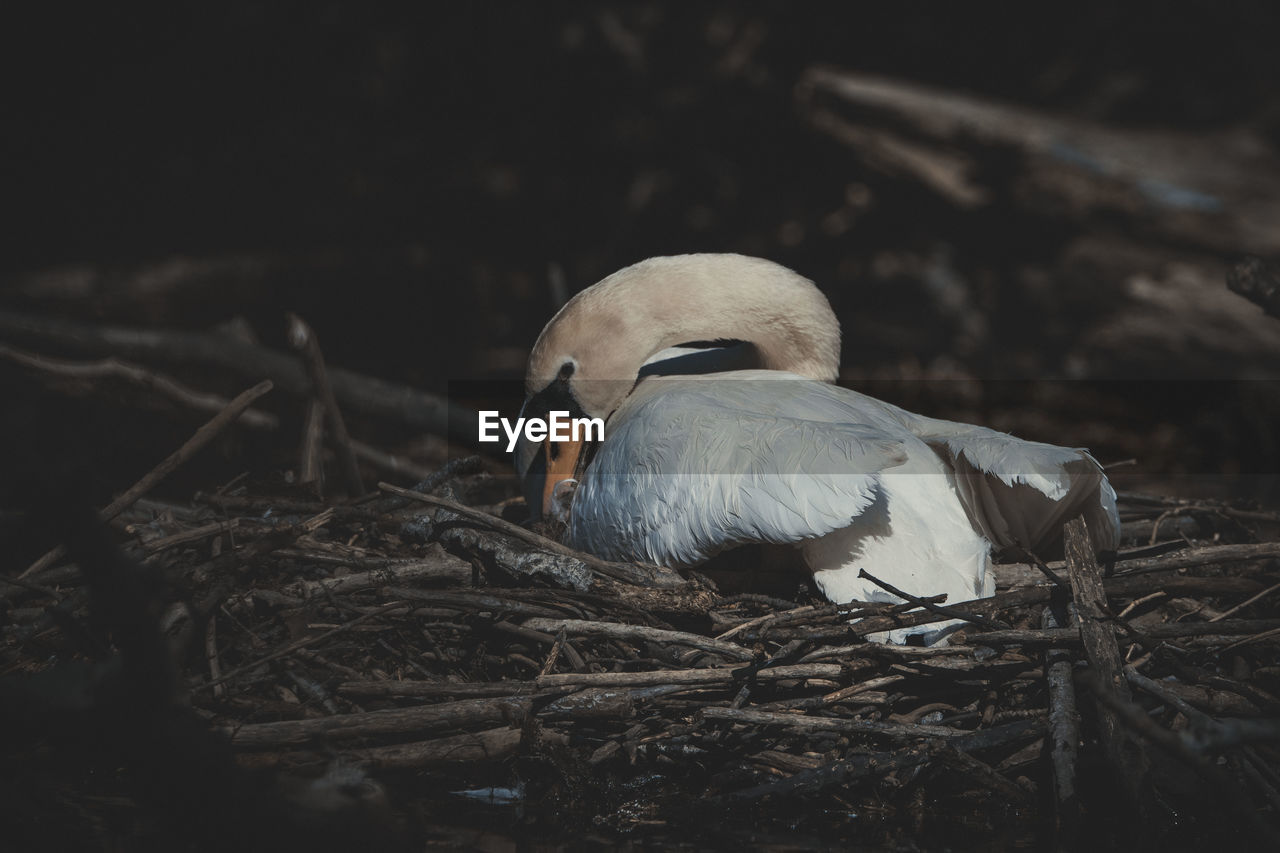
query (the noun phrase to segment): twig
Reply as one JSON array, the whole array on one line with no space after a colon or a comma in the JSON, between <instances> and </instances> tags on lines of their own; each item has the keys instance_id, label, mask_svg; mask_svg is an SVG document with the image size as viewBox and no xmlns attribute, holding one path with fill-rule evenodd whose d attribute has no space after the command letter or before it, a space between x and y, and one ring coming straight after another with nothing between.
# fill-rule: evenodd
<instances>
[{"instance_id":1,"label":"twig","mask_svg":"<svg viewBox=\"0 0 1280 853\"><path fill-rule=\"evenodd\" d=\"M225 397L192 389L167 376L115 358L109 358L94 362L75 362L33 353L0 343L0 356L20 365L52 375L81 380L99 379L105 377L118 377L148 390L155 391L180 404L196 410L215 413L225 409L229 402ZM274 414L248 408L241 414L240 423L249 428L267 430L277 429L280 421Z\"/></svg>"},{"instance_id":2,"label":"twig","mask_svg":"<svg viewBox=\"0 0 1280 853\"><path fill-rule=\"evenodd\" d=\"M237 529L239 525L239 519L233 518L226 521L214 522L167 536L162 537L143 542L142 548L151 555L172 547L197 542L212 536Z\"/></svg>"},{"instance_id":3,"label":"twig","mask_svg":"<svg viewBox=\"0 0 1280 853\"><path fill-rule=\"evenodd\" d=\"M1029 548L1018 546L1016 551L1055 585L1063 589L1069 589L1069 585L1066 579L1050 568L1048 564Z\"/></svg>"},{"instance_id":4,"label":"twig","mask_svg":"<svg viewBox=\"0 0 1280 853\"><path fill-rule=\"evenodd\" d=\"M1227 610L1209 619L1210 622L1219 622L1229 617L1280 589L1280 583L1277 583Z\"/></svg>"},{"instance_id":5,"label":"twig","mask_svg":"<svg viewBox=\"0 0 1280 853\"><path fill-rule=\"evenodd\" d=\"M398 609L404 609L410 606L403 602L391 602L336 627L317 635L301 638L276 651L229 671L219 678L210 680L193 687L193 691L209 689L226 682L265 663L284 657L306 647L323 641L376 617Z\"/></svg>"},{"instance_id":6,"label":"twig","mask_svg":"<svg viewBox=\"0 0 1280 853\"><path fill-rule=\"evenodd\" d=\"M473 695L473 691L484 691L486 695L511 695L547 689L599 687L643 687L672 685L710 687L732 684L745 677L747 668L739 666L722 666L710 668L661 670L647 672L557 673L542 675L531 681L512 681L469 683L445 683L418 681L376 681L344 682L338 686L338 693L357 696L406 697L422 697L452 695ZM846 677L848 669L840 664L797 664L760 670L751 677L758 681L780 681L811 678L834 679Z\"/></svg>"},{"instance_id":7,"label":"twig","mask_svg":"<svg viewBox=\"0 0 1280 853\"><path fill-rule=\"evenodd\" d=\"M828 605L808 605L796 607L750 619L733 627L718 635L717 639L724 640L752 630L757 637L766 633L766 629L810 622L824 621L832 618L847 619L872 615L887 615L903 612L919 605L909 601L894 605L882 602L852 602ZM932 603L944 601L947 595L941 594L918 599Z\"/></svg>"},{"instance_id":8,"label":"twig","mask_svg":"<svg viewBox=\"0 0 1280 853\"><path fill-rule=\"evenodd\" d=\"M314 331L296 314L289 313L287 317L289 342L302 354L312 386L312 391L323 407L327 426L340 462L340 468L350 496L359 497L365 493L357 461L351 445L351 439L330 382L322 351Z\"/></svg>"},{"instance_id":9,"label":"twig","mask_svg":"<svg viewBox=\"0 0 1280 853\"><path fill-rule=\"evenodd\" d=\"M62 597L56 590L51 587L35 583L25 580L20 577L10 577L6 575L0 575L0 581L9 585L61 601Z\"/></svg>"},{"instance_id":10,"label":"twig","mask_svg":"<svg viewBox=\"0 0 1280 853\"><path fill-rule=\"evenodd\" d=\"M517 753L525 740L526 734L522 729L504 726L479 732L459 734L430 740L384 746L343 750L344 756L366 768L375 771L417 769L434 766L469 765L481 762L500 762ZM241 765L255 767L272 767L297 764L299 755L287 752L244 753L240 758ZM543 743L563 745L568 744L568 738L558 733L543 729L538 733L537 740Z\"/></svg>"},{"instance_id":11,"label":"twig","mask_svg":"<svg viewBox=\"0 0 1280 853\"><path fill-rule=\"evenodd\" d=\"M738 645L720 641L696 634L620 623L570 619L549 619L542 616L526 619L523 626L551 634L564 630L571 636L588 636L635 641L682 645L736 660L749 661L755 657L752 652Z\"/></svg>"},{"instance_id":12,"label":"twig","mask_svg":"<svg viewBox=\"0 0 1280 853\"><path fill-rule=\"evenodd\" d=\"M1097 692L1104 692L1117 703L1128 703L1132 696L1121 676L1122 666L1120 653L1113 628L1106 623L1106 594L1084 517L1077 516L1064 525L1064 546L1080 634L1091 669L1096 675ZM1124 786L1144 821L1152 815L1149 760L1141 743L1120 726L1120 721L1110 712L1112 703L1101 703L1098 708L1099 726L1102 741L1112 768L1124 782Z\"/></svg>"},{"instance_id":13,"label":"twig","mask_svg":"<svg viewBox=\"0 0 1280 853\"><path fill-rule=\"evenodd\" d=\"M669 588L686 585L683 579L669 569L610 562L586 553L580 552L507 521L448 499L401 488L381 481L377 488L403 498L444 508L457 514L541 549L578 560L610 578L634 584Z\"/></svg>"},{"instance_id":14,"label":"twig","mask_svg":"<svg viewBox=\"0 0 1280 853\"><path fill-rule=\"evenodd\" d=\"M1125 665L1123 672L1130 684L1155 696L1176 709L1187 717L1188 721L1197 724L1212 723L1212 718L1193 707L1183 699L1159 683L1143 675L1133 665Z\"/></svg>"},{"instance_id":15,"label":"twig","mask_svg":"<svg viewBox=\"0 0 1280 853\"><path fill-rule=\"evenodd\" d=\"M214 698L220 700L225 692L225 684L219 683L221 676L221 666L217 643L217 617L212 612L207 620L204 642L206 660L208 664L211 682L215 682L213 689Z\"/></svg>"},{"instance_id":16,"label":"twig","mask_svg":"<svg viewBox=\"0 0 1280 853\"><path fill-rule=\"evenodd\" d=\"M950 747L939 752L938 756L943 762L964 773L981 784L1012 802L1026 802L1032 799L1032 794L1009 779L986 763L965 752Z\"/></svg>"},{"instance_id":17,"label":"twig","mask_svg":"<svg viewBox=\"0 0 1280 853\"><path fill-rule=\"evenodd\" d=\"M445 552L435 543L426 559L410 559L373 561L376 566L372 570L316 580L300 580L281 588L283 592L300 597L309 597L327 592L343 594L376 587L387 587L397 584L448 581L460 583L470 579L471 569L466 562ZM349 566L352 560L340 560Z\"/></svg>"},{"instance_id":18,"label":"twig","mask_svg":"<svg viewBox=\"0 0 1280 853\"><path fill-rule=\"evenodd\" d=\"M1242 646L1251 644L1262 640L1280 637L1280 626L1267 629L1232 643L1224 647L1221 651L1225 652Z\"/></svg>"},{"instance_id":19,"label":"twig","mask_svg":"<svg viewBox=\"0 0 1280 853\"><path fill-rule=\"evenodd\" d=\"M709 801L716 804L753 802L768 796L776 798L791 794L810 793L832 786L847 787L859 780L926 763L948 749L970 752L1020 742L1043 732L1043 722L1034 720L1016 722L976 732L958 732L956 736L945 740L930 740L918 745L885 752L851 752L843 758L814 769L799 772L788 778L719 796Z\"/></svg>"},{"instance_id":20,"label":"twig","mask_svg":"<svg viewBox=\"0 0 1280 853\"><path fill-rule=\"evenodd\" d=\"M266 380L241 393L213 418L199 428L185 443L102 510L99 515L104 522L109 521L149 491L190 458L211 442L255 401L273 389L273 382ZM20 574L19 578L25 578L44 570L65 553L60 545L46 553Z\"/></svg>"},{"instance_id":21,"label":"twig","mask_svg":"<svg viewBox=\"0 0 1280 853\"><path fill-rule=\"evenodd\" d=\"M390 709L325 717L244 725L229 731L232 745L244 748L276 746L303 743L320 736L330 739L415 732L421 733L504 722L518 724L533 711L533 701L528 698L497 697L465 700L442 704Z\"/></svg>"},{"instance_id":22,"label":"twig","mask_svg":"<svg viewBox=\"0 0 1280 853\"><path fill-rule=\"evenodd\" d=\"M1266 824L1250 805L1250 799L1236 784L1232 778L1203 754L1193 749L1175 734L1158 725L1137 705L1121 699L1097 683L1094 676L1094 694L1120 721L1193 770L1209 783L1208 787L1224 808L1234 813L1250 827L1259 840L1265 839L1273 850L1280 844L1280 834Z\"/></svg>"},{"instance_id":23,"label":"twig","mask_svg":"<svg viewBox=\"0 0 1280 853\"><path fill-rule=\"evenodd\" d=\"M1008 629L1008 625L997 620L978 614L972 613L953 607L946 607L935 603L925 598L920 598L909 594L873 576L864 570L859 570L859 577L867 579L894 595L899 597L910 603L943 616L976 624L995 630Z\"/></svg>"},{"instance_id":24,"label":"twig","mask_svg":"<svg viewBox=\"0 0 1280 853\"><path fill-rule=\"evenodd\" d=\"M1114 578L1125 578L1141 574L1174 569L1188 568L1276 557L1280 557L1280 542L1266 542L1253 544L1234 544L1185 548L1155 557L1141 557L1131 558L1122 553L1117 558ZM1050 569L1064 567L1066 563L1056 562L1048 565ZM1139 553L1146 549L1136 549Z\"/></svg>"},{"instance_id":25,"label":"twig","mask_svg":"<svg viewBox=\"0 0 1280 853\"><path fill-rule=\"evenodd\" d=\"M246 376L270 378L282 391L303 396L311 391L306 372L296 357L217 334L109 326L92 326L55 318L0 311L0 333L11 339L49 343L94 353L109 353L138 358L162 358L169 362L215 365ZM457 406L442 398L405 386L335 367L328 371L336 399L347 409L375 416L392 418L402 423L448 437L468 447L478 446L477 414Z\"/></svg>"},{"instance_id":26,"label":"twig","mask_svg":"<svg viewBox=\"0 0 1280 853\"><path fill-rule=\"evenodd\" d=\"M790 729L805 732L818 732L825 731L880 735L898 740L909 740L917 738L955 738L969 733L962 730L939 726L858 720L842 718L816 717L790 713L781 713L718 707L704 707L701 712L702 719L756 725L781 726Z\"/></svg>"},{"instance_id":27,"label":"twig","mask_svg":"<svg viewBox=\"0 0 1280 853\"><path fill-rule=\"evenodd\" d=\"M1224 651L1235 646L1270 638L1280 634L1280 620L1230 620L1218 623L1168 623L1149 626L1143 633L1144 638L1149 640L1214 637L1225 644L1228 637L1249 636L1224 646ZM971 638L972 642L987 645L1078 646L1082 644L1081 633L1077 628L1060 629L1014 629L1005 631L975 632ZM1112 623L1099 623L1112 630Z\"/></svg>"},{"instance_id":28,"label":"twig","mask_svg":"<svg viewBox=\"0 0 1280 853\"><path fill-rule=\"evenodd\" d=\"M553 641L547 656L542 666L539 671L539 677L545 676L551 673L566 642L567 635L567 631L563 630L558 632Z\"/></svg>"},{"instance_id":29,"label":"twig","mask_svg":"<svg viewBox=\"0 0 1280 853\"><path fill-rule=\"evenodd\" d=\"M298 479L300 483L314 486L314 496L321 497L324 493L324 486L322 456L324 411L323 405L314 397L307 401L303 423L303 434L299 452L299 474Z\"/></svg>"},{"instance_id":30,"label":"twig","mask_svg":"<svg viewBox=\"0 0 1280 853\"><path fill-rule=\"evenodd\" d=\"M1079 740L1079 723L1072 673L1073 659L1061 649L1048 649L1045 658L1049 695L1049 719L1051 752L1056 810L1055 815L1059 832L1066 836L1063 846L1067 849L1073 848L1071 841L1076 836L1079 815L1075 781L1076 763ZM1050 629L1060 627L1052 606L1043 609L1042 626Z\"/></svg>"}]
</instances>

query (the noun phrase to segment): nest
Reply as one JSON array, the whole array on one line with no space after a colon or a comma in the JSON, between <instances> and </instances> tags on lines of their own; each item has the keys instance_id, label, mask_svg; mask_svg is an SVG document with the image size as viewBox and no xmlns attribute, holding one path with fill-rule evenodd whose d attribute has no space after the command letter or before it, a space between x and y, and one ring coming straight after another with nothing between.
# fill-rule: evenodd
<instances>
[{"instance_id":1,"label":"nest","mask_svg":"<svg viewBox=\"0 0 1280 853\"><path fill-rule=\"evenodd\" d=\"M64 534L79 569L53 557L4 585L8 705L9 757L26 769L8 782L62 820L73 837L111 838L141 831L217 845L246 838L314 849L373 839L479 845L477 824L521 838L685 841L689 843L959 845L995 838L1016 844L1130 842L1263 844L1280 829L1280 665L1280 541L1261 541L1280 516L1236 507L1121 495L1128 544L1109 572L1094 561L1081 520L1067 524L1065 562L1000 565L997 596L952 607L934 598L898 605L826 604L799 578L791 598L722 590L698 574L608 563L570 550L500 518L509 485L466 458L451 463L411 491L389 485L355 502L324 502L240 481L178 505L137 499L116 515L111 536L94 536L94 519ZM869 633L954 619L967 623L944 647L894 646L866 641ZM254 813L218 786L260 791ZM66 671L68 659L93 659L94 674ZM283 838L259 834L275 818L292 830ZM40 672L58 672L57 688L31 686ZM90 720L97 742L62 727ZM108 602L108 586L137 598Z\"/></svg>"}]
</instances>

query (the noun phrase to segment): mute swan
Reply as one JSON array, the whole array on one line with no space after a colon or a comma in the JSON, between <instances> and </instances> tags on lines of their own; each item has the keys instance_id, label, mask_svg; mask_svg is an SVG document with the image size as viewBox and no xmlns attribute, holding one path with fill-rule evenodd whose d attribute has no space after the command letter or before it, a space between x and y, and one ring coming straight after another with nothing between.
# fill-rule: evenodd
<instances>
[{"instance_id":1,"label":"mute swan","mask_svg":"<svg viewBox=\"0 0 1280 853\"><path fill-rule=\"evenodd\" d=\"M515 459L534 513L550 514L567 503L568 543L601 557L681 567L699 564L721 551L746 543L791 543L799 548L822 593L833 602L899 600L859 575L860 568L918 597L946 592L949 604L993 595L992 548L1039 548L1056 537L1064 521L1083 511L1099 551L1117 547L1119 530L1114 491L1088 452L1023 440L987 428L924 417L837 385L840 329L828 301L811 281L771 261L727 253L651 258L616 272L572 298L545 326L529 357L523 416L544 416L553 411L606 419L605 440L594 447L582 442L520 442ZM737 340L760 369L704 371L679 343ZM913 629L890 634L898 642Z\"/></svg>"}]
</instances>

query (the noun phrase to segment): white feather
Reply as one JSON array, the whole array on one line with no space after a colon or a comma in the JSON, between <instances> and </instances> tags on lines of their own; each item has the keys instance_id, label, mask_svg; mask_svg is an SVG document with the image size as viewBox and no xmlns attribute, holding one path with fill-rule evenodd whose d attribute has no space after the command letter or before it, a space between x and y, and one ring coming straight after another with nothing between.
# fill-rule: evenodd
<instances>
[{"instance_id":1,"label":"white feather","mask_svg":"<svg viewBox=\"0 0 1280 853\"><path fill-rule=\"evenodd\" d=\"M839 370L839 325L825 298L812 282L783 267L757 258L708 254L649 259L619 271L577 295L548 323L531 354L525 381L530 398L562 380L585 413L609 417L605 439L573 492L569 508L570 543L601 556L679 566L697 564L728 548L749 542L792 543L800 548L823 593L834 601L895 599L858 572L864 570L913 595L947 594L949 604L993 594L989 563L993 548L1040 548L1068 518L1083 512L1098 549L1115 549L1120 532L1114 492L1096 461L1085 451L1023 440L991 429L929 418L831 384ZM691 350L673 345L706 340L741 340L733 347ZM526 447L517 460L522 474L530 471L537 448ZM891 632L895 640L923 628Z\"/></svg>"},{"instance_id":2,"label":"white feather","mask_svg":"<svg viewBox=\"0 0 1280 853\"><path fill-rule=\"evenodd\" d=\"M644 378L608 423L606 439L578 487L572 506L570 536L574 546L612 559L639 559L671 566L695 565L728 548L751 542L797 543L825 596L835 601L896 599L859 573L862 569L914 595L946 594L953 604L994 593L989 564L992 547L1038 547L1067 517L1091 503L1098 511L1089 519L1100 547L1115 547L1117 528L1113 492L1092 457L1082 451L1024 440L988 429L922 417L857 392L779 371L737 371L697 377ZM995 495L988 479L1005 487Z\"/></svg>"}]
</instances>

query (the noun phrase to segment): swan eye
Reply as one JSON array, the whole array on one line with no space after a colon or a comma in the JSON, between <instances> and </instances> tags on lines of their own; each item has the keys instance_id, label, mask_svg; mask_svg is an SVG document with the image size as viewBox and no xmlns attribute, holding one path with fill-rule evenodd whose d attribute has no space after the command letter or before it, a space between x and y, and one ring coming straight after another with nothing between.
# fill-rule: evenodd
<instances>
[{"instance_id":1,"label":"swan eye","mask_svg":"<svg viewBox=\"0 0 1280 853\"><path fill-rule=\"evenodd\" d=\"M560 367L558 379L562 380L566 380L573 375L575 368L574 363L567 361Z\"/></svg>"}]
</instances>

